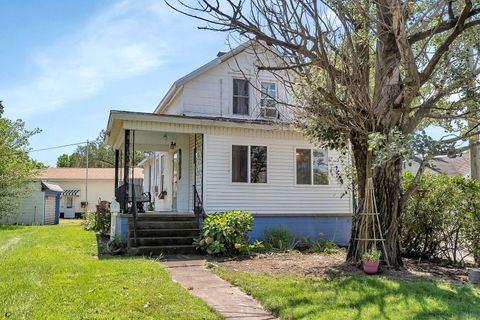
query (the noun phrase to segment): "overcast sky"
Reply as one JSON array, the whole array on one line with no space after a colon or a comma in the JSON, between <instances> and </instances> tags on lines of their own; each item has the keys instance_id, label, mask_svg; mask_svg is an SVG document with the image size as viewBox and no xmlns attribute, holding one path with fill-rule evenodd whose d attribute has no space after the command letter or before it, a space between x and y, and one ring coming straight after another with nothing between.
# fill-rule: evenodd
<instances>
[{"instance_id":1,"label":"overcast sky","mask_svg":"<svg viewBox=\"0 0 480 320\"><path fill-rule=\"evenodd\" d=\"M37 149L94 139L102 128L106 127L109 110L113 109L152 112L173 82L177 79L214 58L217 52L227 50L226 34L200 30L196 29L202 23L174 12L161 1L153 0L72 0L40 1L36 0L10 1L3 0L0 24L0 71L0 98L3 102L7 117L25 119L28 128L39 127L43 132L30 140L32 148ZM50 166L55 166L58 155L72 152L76 147L31 153L32 157Z\"/></svg>"}]
</instances>

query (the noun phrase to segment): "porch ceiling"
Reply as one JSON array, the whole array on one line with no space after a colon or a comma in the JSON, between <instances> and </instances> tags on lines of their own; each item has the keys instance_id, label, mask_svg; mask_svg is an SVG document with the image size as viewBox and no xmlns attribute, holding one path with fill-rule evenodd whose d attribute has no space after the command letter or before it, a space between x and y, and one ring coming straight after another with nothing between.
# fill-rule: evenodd
<instances>
[{"instance_id":1,"label":"porch ceiling","mask_svg":"<svg viewBox=\"0 0 480 320\"><path fill-rule=\"evenodd\" d=\"M130 140L132 145L134 142L135 150L140 151L168 151L171 143L175 143L182 134L169 132L150 131L140 130L135 130L134 136L132 133ZM114 144L114 149L123 149L124 142L123 137Z\"/></svg>"}]
</instances>

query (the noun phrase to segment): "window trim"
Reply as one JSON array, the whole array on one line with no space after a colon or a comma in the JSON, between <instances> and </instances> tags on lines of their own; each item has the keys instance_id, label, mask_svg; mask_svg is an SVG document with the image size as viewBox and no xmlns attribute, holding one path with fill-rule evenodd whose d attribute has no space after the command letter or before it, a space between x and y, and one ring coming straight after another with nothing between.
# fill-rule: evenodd
<instances>
[{"instance_id":1,"label":"window trim","mask_svg":"<svg viewBox=\"0 0 480 320\"><path fill-rule=\"evenodd\" d=\"M275 88L275 95L276 96L272 97L268 95L266 96L271 98L268 99L273 99L275 102L276 103L278 99L278 85L276 81L270 80L260 80L260 102L263 98L262 99L263 93L263 89L262 85L265 83L266 84L274 84Z\"/></svg>"},{"instance_id":2,"label":"window trim","mask_svg":"<svg viewBox=\"0 0 480 320\"><path fill-rule=\"evenodd\" d=\"M235 116L250 116L251 112L251 103L252 99L250 87L250 80L239 76L234 76L232 77L231 86L231 114ZM234 104L233 102L235 97L247 98L248 99L247 106L247 113L243 114L244 113L235 113L234 110ZM237 80L246 81L248 85L248 96L244 96L236 95L234 93L234 84L235 80Z\"/></svg>"},{"instance_id":3,"label":"window trim","mask_svg":"<svg viewBox=\"0 0 480 320\"><path fill-rule=\"evenodd\" d=\"M305 146L294 146L293 150L294 170L294 180L293 182L294 186L299 187L319 187L330 186L330 175L328 169L328 162L329 158L328 154L329 154L328 149L315 147ZM296 157L297 149L306 149L310 150L310 167L311 183L309 184L298 184L297 181L297 164ZM313 151L315 150L319 150L326 151L327 153L327 179L328 183L326 184L314 184L314 175L313 164L314 160Z\"/></svg>"},{"instance_id":4,"label":"window trim","mask_svg":"<svg viewBox=\"0 0 480 320\"><path fill-rule=\"evenodd\" d=\"M73 196L67 196L66 199L65 207L68 209L70 209L74 208L74 200ZM69 207L69 204L69 200L71 200L71 203Z\"/></svg>"},{"instance_id":5,"label":"window trim","mask_svg":"<svg viewBox=\"0 0 480 320\"><path fill-rule=\"evenodd\" d=\"M270 161L270 146L267 144L243 143L231 143L229 150L229 178L230 184L235 185L266 185L270 184L270 177L269 173ZM255 183L251 182L251 146L258 146L267 148L267 171L266 182L261 182ZM248 146L247 177L247 182L236 182L232 181L233 179L232 160L233 162L232 153L232 146Z\"/></svg>"}]
</instances>

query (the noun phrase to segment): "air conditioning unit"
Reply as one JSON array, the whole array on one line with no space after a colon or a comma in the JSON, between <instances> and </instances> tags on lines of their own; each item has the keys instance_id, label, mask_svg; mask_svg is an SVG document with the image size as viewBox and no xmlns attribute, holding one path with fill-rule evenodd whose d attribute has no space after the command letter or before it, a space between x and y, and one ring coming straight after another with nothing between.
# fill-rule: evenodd
<instances>
[{"instance_id":1,"label":"air conditioning unit","mask_svg":"<svg viewBox=\"0 0 480 320\"><path fill-rule=\"evenodd\" d=\"M279 119L280 117L277 108L273 107L261 107L260 112L260 116L264 118L275 119Z\"/></svg>"}]
</instances>

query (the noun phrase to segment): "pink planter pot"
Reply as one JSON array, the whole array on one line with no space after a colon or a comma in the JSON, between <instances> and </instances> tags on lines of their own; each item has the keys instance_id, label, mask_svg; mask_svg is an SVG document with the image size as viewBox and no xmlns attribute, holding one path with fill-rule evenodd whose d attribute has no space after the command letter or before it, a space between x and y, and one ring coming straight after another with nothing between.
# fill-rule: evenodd
<instances>
[{"instance_id":1,"label":"pink planter pot","mask_svg":"<svg viewBox=\"0 0 480 320\"><path fill-rule=\"evenodd\" d=\"M363 269L366 274L376 274L378 271L380 263L379 261L363 261Z\"/></svg>"}]
</instances>

